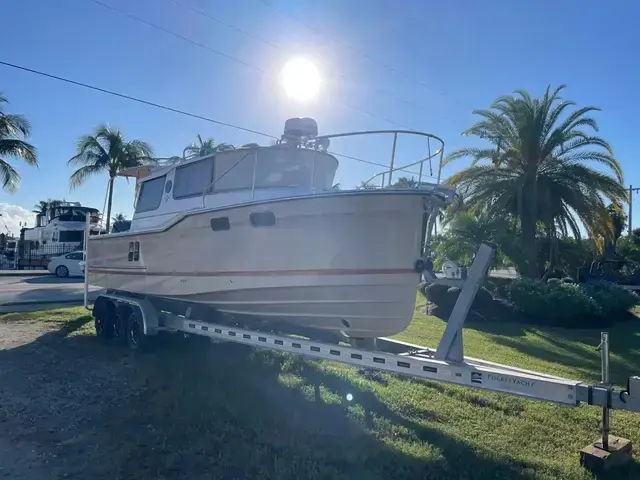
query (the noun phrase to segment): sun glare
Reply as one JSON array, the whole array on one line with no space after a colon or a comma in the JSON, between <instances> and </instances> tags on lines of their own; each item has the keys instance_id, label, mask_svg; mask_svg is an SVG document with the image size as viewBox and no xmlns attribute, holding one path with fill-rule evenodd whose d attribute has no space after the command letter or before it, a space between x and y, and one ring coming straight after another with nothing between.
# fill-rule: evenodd
<instances>
[{"instance_id":1,"label":"sun glare","mask_svg":"<svg viewBox=\"0 0 640 480\"><path fill-rule=\"evenodd\" d=\"M319 91L322 81L317 67L311 60L301 57L289 59L281 71L281 80L285 93L290 97L296 100L303 101L309 101L316 97Z\"/></svg>"}]
</instances>

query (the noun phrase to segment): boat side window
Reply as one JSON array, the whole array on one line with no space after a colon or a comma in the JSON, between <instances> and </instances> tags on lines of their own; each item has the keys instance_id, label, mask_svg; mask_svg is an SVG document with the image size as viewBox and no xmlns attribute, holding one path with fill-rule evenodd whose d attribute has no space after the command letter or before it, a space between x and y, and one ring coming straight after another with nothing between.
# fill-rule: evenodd
<instances>
[{"instance_id":1,"label":"boat side window","mask_svg":"<svg viewBox=\"0 0 640 480\"><path fill-rule=\"evenodd\" d=\"M140 251L140 242L136 241L137 242L129 242L128 261L139 261Z\"/></svg>"},{"instance_id":2,"label":"boat side window","mask_svg":"<svg viewBox=\"0 0 640 480\"><path fill-rule=\"evenodd\" d=\"M250 214L250 222L252 226L257 227L264 227L271 226L275 225L276 221L275 215L269 211L263 212L256 212Z\"/></svg>"},{"instance_id":3,"label":"boat side window","mask_svg":"<svg viewBox=\"0 0 640 480\"><path fill-rule=\"evenodd\" d=\"M74 230L64 231L64 230L59 232L59 238L58 236L60 242L80 242L83 240L84 232L83 230Z\"/></svg>"},{"instance_id":4,"label":"boat side window","mask_svg":"<svg viewBox=\"0 0 640 480\"><path fill-rule=\"evenodd\" d=\"M194 196L202 195L204 191L213 182L213 158L207 158L188 164L177 167L175 173L173 189L173 198L176 199Z\"/></svg>"},{"instance_id":5,"label":"boat side window","mask_svg":"<svg viewBox=\"0 0 640 480\"><path fill-rule=\"evenodd\" d=\"M136 213L145 212L155 210L159 207L162 197L164 189L165 175L142 182L141 183L140 191L136 205Z\"/></svg>"},{"instance_id":6,"label":"boat side window","mask_svg":"<svg viewBox=\"0 0 640 480\"><path fill-rule=\"evenodd\" d=\"M223 231L230 230L230 222L228 217L217 217L219 218L214 218L210 219L210 225L212 230L215 231Z\"/></svg>"}]
</instances>

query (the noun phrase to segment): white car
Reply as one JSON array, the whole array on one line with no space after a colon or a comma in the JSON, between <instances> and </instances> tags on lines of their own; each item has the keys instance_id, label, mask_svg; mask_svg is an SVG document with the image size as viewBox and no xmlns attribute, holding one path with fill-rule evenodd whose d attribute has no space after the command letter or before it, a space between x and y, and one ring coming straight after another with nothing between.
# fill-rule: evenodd
<instances>
[{"instance_id":1,"label":"white car","mask_svg":"<svg viewBox=\"0 0 640 480\"><path fill-rule=\"evenodd\" d=\"M84 260L84 252L77 251L67 254L51 258L48 264L47 268L49 272L53 273L58 277L83 276L84 272L79 263Z\"/></svg>"}]
</instances>

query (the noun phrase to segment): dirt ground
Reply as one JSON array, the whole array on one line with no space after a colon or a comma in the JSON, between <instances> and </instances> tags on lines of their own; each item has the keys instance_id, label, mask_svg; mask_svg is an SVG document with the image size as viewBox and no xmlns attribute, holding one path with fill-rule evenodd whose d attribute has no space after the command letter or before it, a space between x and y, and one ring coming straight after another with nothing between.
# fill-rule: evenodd
<instances>
[{"instance_id":1,"label":"dirt ground","mask_svg":"<svg viewBox=\"0 0 640 480\"><path fill-rule=\"evenodd\" d=\"M384 465L374 461L373 469L388 468L387 464L411 465L412 461L386 449L376 446L328 406L320 410L293 390L282 387L277 378L287 360L285 356L276 357L235 344L212 345L206 339L176 340L175 335L159 343L159 348L147 353L134 353L123 347L103 345L91 332L91 318L85 315L76 318L72 315L62 321L23 320L20 316L0 318L0 479L22 480L65 479L215 479L226 480L304 478L386 478L367 472L364 455L385 459Z\"/></svg>"},{"instance_id":2,"label":"dirt ground","mask_svg":"<svg viewBox=\"0 0 640 480\"><path fill-rule=\"evenodd\" d=\"M95 478L116 478L118 474L100 450L109 434L106 412L136 394L135 388L126 388L132 375L131 363L123 355L114 355L106 349L96 348L95 338L87 337L66 338L66 331L60 331L55 323L18 322L0 322L0 478L25 479L89 478L89 474ZM99 469L105 473L97 477L94 475Z\"/></svg>"}]
</instances>

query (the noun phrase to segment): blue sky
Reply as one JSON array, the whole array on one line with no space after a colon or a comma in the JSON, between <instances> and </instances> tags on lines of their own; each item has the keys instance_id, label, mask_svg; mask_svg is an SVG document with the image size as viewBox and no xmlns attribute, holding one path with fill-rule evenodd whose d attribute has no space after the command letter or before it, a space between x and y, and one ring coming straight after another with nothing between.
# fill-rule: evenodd
<instances>
[{"instance_id":1,"label":"blue sky","mask_svg":"<svg viewBox=\"0 0 640 480\"><path fill-rule=\"evenodd\" d=\"M522 88L541 95L548 84L568 84L566 96L582 104L597 105L604 110L597 115L602 135L610 141L625 169L626 183L640 184L634 141L639 129L637 115L640 72L633 59L640 46L637 24L640 4L628 1L526 0L514 1L348 0L268 0L287 16L257 0L175 0L201 10L251 34L246 35L168 0L100 0L104 3L253 65L248 67L87 0L25 0L3 3L3 35L10 48L2 48L0 59L275 135L280 135L285 118L308 115L318 120L322 134L353 130L398 128L398 124L438 135L445 140L447 150L474 143L459 134L475 120L470 110L487 107L495 97ZM269 142L263 138L0 66L0 89L10 101L9 111L25 114L33 124L32 142L39 149L39 170L13 162L23 178L18 194L0 193L0 202L30 208L39 200L51 197L78 201L102 209L107 178L98 176L76 191L69 192L67 160L74 154L76 138L104 122L120 128L128 138L148 140L159 156L177 155L198 133L229 143ZM298 54L317 59L325 80L317 103L303 106L283 96L276 77L285 60ZM335 151L382 163L388 162L389 143L336 142L331 147ZM381 168L343 159L337 179L346 188L372 176ZM120 179L116 185L113 211L131 215L133 186ZM402 146L400 164L417 160L423 153L414 142ZM465 165L461 161L447 168L445 176ZM640 209L633 221L639 226Z\"/></svg>"}]
</instances>

